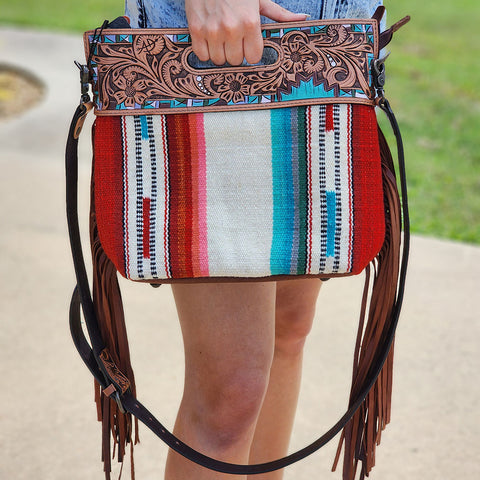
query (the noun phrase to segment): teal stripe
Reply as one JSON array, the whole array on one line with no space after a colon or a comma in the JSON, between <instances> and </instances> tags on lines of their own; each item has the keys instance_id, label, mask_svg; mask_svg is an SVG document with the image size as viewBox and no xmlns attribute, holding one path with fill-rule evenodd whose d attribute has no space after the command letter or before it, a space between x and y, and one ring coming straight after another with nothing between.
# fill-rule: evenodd
<instances>
[{"instance_id":1,"label":"teal stripe","mask_svg":"<svg viewBox=\"0 0 480 480\"><path fill-rule=\"evenodd\" d=\"M142 139L147 140L149 139L148 129L147 118L145 115L141 115L143 116L140 116L141 124L141 131Z\"/></svg>"},{"instance_id":2,"label":"teal stripe","mask_svg":"<svg viewBox=\"0 0 480 480\"><path fill-rule=\"evenodd\" d=\"M290 274L291 260L295 216L292 168L292 151L291 108L271 109L270 119L271 125L272 167L273 213L273 230L270 265L272 275Z\"/></svg>"},{"instance_id":3,"label":"teal stripe","mask_svg":"<svg viewBox=\"0 0 480 480\"><path fill-rule=\"evenodd\" d=\"M326 257L335 257L335 244L336 222L336 193L333 191L326 191L327 220L327 248Z\"/></svg>"}]
</instances>

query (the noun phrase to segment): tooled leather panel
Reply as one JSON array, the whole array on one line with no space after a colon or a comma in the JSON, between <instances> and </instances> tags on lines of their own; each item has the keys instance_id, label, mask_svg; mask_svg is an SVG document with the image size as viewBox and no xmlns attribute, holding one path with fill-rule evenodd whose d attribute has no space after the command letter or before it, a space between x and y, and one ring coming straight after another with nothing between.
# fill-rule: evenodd
<instances>
[{"instance_id":1,"label":"tooled leather panel","mask_svg":"<svg viewBox=\"0 0 480 480\"><path fill-rule=\"evenodd\" d=\"M122 393L125 393L130 387L130 383L127 377L120 371L115 363L106 349L105 349L100 353L99 357L105 369L110 377L121 390Z\"/></svg>"},{"instance_id":2,"label":"tooled leather panel","mask_svg":"<svg viewBox=\"0 0 480 480\"><path fill-rule=\"evenodd\" d=\"M263 25L264 45L276 51L276 57L271 65L226 66L210 68L194 68L187 59L192 52L188 29L149 29L109 30L96 36L91 31L85 34L86 50L94 43L91 67L98 114L138 114L148 109L150 113L175 113L195 111L211 111L268 108L321 103L356 103L373 104L373 92L370 73L371 63L378 54L378 23L374 20L335 20L283 24Z\"/></svg>"}]
</instances>

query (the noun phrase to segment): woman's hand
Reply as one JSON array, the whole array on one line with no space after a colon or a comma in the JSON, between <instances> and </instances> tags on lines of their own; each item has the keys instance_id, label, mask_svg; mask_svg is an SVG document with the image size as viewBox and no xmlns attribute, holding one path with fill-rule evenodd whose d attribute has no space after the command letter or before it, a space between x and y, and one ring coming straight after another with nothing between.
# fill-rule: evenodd
<instances>
[{"instance_id":1,"label":"woman's hand","mask_svg":"<svg viewBox=\"0 0 480 480\"><path fill-rule=\"evenodd\" d=\"M192 41L192 47L194 52L201 61L210 60L217 65L221 65L227 62L232 65L240 65L245 58L248 63L253 64L258 63L261 59L263 51L263 42L261 34L260 14L278 22L299 21L305 20L309 15L292 13L270 0L185 0L185 9Z\"/></svg>"}]
</instances>

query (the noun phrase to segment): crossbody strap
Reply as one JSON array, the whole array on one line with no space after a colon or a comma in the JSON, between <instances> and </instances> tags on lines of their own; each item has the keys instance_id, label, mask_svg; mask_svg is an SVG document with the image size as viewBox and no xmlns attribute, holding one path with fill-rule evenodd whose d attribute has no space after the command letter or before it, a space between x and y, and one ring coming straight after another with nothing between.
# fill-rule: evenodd
<instances>
[{"instance_id":1,"label":"crossbody strap","mask_svg":"<svg viewBox=\"0 0 480 480\"><path fill-rule=\"evenodd\" d=\"M378 105L386 113L396 138L403 218L403 249L395 303L388 323L383 342L378 348L371 368L362 385L356 398L351 401L345 414L324 434L305 448L275 461L252 465L242 465L223 462L207 456L191 448L168 431L135 397L121 381L122 374L114 368L107 368L101 357L104 346L94 309L83 256L78 219L77 185L78 181L78 139L83 122L91 107L90 103L81 103L73 116L66 147L66 204L68 228L77 284L72 296L70 307L70 328L75 345L81 357L102 388L103 393L115 399L121 410L131 413L149 428L171 448L188 459L209 469L229 474L246 475L264 473L283 468L302 459L321 448L338 434L347 424L361 405L378 377L386 360L393 342L403 300L409 250L409 222L406 177L403 144L399 127L388 101L384 98L383 89ZM81 323L81 311L82 309L89 338L87 342Z\"/></svg>"}]
</instances>

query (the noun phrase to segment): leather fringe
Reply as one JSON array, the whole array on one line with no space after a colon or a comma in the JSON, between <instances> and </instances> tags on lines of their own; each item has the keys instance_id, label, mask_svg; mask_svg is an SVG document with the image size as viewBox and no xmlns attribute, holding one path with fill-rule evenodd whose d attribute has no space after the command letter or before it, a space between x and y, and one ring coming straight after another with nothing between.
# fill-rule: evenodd
<instances>
[{"instance_id":1,"label":"leather fringe","mask_svg":"<svg viewBox=\"0 0 480 480\"><path fill-rule=\"evenodd\" d=\"M92 177L92 187L90 218L90 236L93 267L93 299L95 311L106 350L117 367L128 379L131 392L135 395L135 383L133 371L130 361L130 356L122 300L116 270L113 264L106 255L99 240L95 214L94 197L94 183ZM125 455L127 445L130 444L131 454L131 478L134 479L133 445L139 443L138 430L138 419L134 419L133 424L131 414L121 412L115 400L103 393L100 385L95 380L95 398L98 420L102 422L102 458L106 480L110 480L111 466L111 458L118 457L118 462L122 463ZM110 437L113 437L113 454L111 450Z\"/></svg>"},{"instance_id":2,"label":"leather fringe","mask_svg":"<svg viewBox=\"0 0 480 480\"><path fill-rule=\"evenodd\" d=\"M384 340L391 320L394 304L395 306L400 264L401 224L401 213L400 200L397 188L392 156L384 136L379 127L379 138L381 157L386 219L386 232L383 246L377 256L366 269L366 276L354 358L350 403L358 396L360 388L369 371L376 363L375 353ZM382 432L390 421L392 388L394 347L392 343L388 357L373 387L354 416L342 432L332 470L336 469L343 445L344 449L343 472L343 480L355 480L359 460L361 464L359 480L364 479L375 465L375 451L380 442Z\"/></svg>"},{"instance_id":3,"label":"leather fringe","mask_svg":"<svg viewBox=\"0 0 480 480\"><path fill-rule=\"evenodd\" d=\"M401 210L395 175L392 155L382 132L378 128L381 157L386 219L385 241L379 253L367 268L354 356L350 403L358 396L361 387L371 368L375 368L377 347L382 344L387 333L396 298L400 261L401 227ZM378 378L359 409L342 432L332 470L336 470L341 452L344 447L343 480L355 480L360 461L361 464L359 480L364 480L375 465L375 451L380 442L382 432L390 421L392 389L394 348L392 344L386 361ZM93 300L105 347L116 366L127 376L133 395L136 396L134 376L131 364L122 301L115 267L105 254L98 237L93 194L94 186L92 178L92 191L90 221L90 231L93 265ZM98 420L102 422L102 456L106 480L110 480L111 460L116 453L119 462L123 462L127 445L131 447L131 474L134 479L133 445L138 443L138 420L120 411L116 402L102 393L100 386L95 381L95 399L97 406ZM111 455L110 435L114 440L113 457Z\"/></svg>"}]
</instances>

